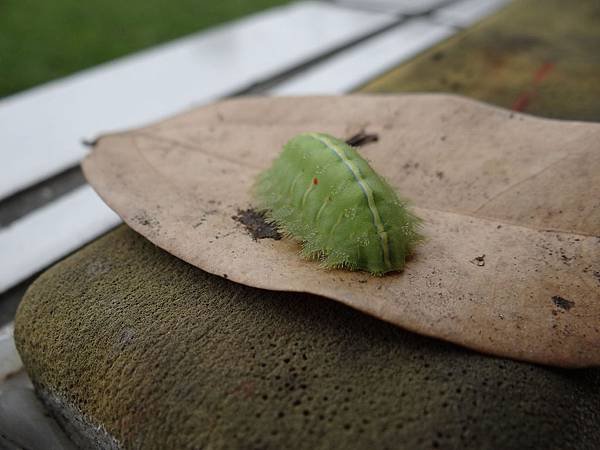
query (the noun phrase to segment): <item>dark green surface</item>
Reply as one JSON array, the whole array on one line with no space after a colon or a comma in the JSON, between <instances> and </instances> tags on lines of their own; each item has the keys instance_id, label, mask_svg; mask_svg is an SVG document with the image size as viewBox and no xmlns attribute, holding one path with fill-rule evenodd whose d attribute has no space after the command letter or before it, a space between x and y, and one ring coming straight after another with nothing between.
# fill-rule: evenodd
<instances>
[{"instance_id":1,"label":"dark green surface","mask_svg":"<svg viewBox=\"0 0 600 450\"><path fill-rule=\"evenodd\" d=\"M546 117L579 120L600 121L600 2L596 0L581 0L570 2L562 0L515 0L506 9L446 41L363 87L362 92L450 92L464 95L504 107Z\"/></svg>"},{"instance_id":2,"label":"dark green surface","mask_svg":"<svg viewBox=\"0 0 600 450\"><path fill-rule=\"evenodd\" d=\"M221 0L217 1L199 0L92 0L88 1L72 0L1 0L0 8L0 97L25 89L46 81L61 77L82 69L197 31L276 5L286 3L290 0Z\"/></svg>"},{"instance_id":3,"label":"dark green surface","mask_svg":"<svg viewBox=\"0 0 600 450\"><path fill-rule=\"evenodd\" d=\"M275 293L242 286L205 273L160 250L124 226L47 271L33 284L20 308L16 324L16 340L28 371L40 391L87 413L88 420L102 425L128 448L161 449L211 448L294 448L351 449L355 448L594 449L600 448L600 374L599 370L564 371L483 356L445 343L412 334L328 300L308 295Z\"/></svg>"}]
</instances>

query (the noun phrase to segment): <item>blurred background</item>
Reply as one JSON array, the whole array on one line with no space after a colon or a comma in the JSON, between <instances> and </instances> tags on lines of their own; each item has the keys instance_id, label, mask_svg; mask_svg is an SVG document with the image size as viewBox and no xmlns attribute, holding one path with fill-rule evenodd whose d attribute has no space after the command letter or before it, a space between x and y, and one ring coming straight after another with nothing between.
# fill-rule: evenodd
<instances>
[{"instance_id":1,"label":"blurred background","mask_svg":"<svg viewBox=\"0 0 600 450\"><path fill-rule=\"evenodd\" d=\"M0 64L2 75L0 79L0 97L8 95L75 72L155 45L275 6L289 3L289 0L221 0L217 1L199 0L133 0L129 1L107 0L82 2L74 0L39 1L31 0L7 0L0 3Z\"/></svg>"}]
</instances>

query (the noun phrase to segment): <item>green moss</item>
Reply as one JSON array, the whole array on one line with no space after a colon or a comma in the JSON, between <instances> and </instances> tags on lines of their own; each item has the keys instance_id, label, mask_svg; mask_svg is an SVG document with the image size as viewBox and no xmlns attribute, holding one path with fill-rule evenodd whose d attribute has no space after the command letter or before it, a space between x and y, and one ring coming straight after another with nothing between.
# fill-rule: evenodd
<instances>
[{"instance_id":1,"label":"green moss","mask_svg":"<svg viewBox=\"0 0 600 450\"><path fill-rule=\"evenodd\" d=\"M560 0L517 0L494 16L438 45L363 87L362 92L453 92L508 108L513 108L533 114L547 117L579 120L600 121L600 51L600 3L595 0L581 0L572 5Z\"/></svg>"},{"instance_id":2,"label":"green moss","mask_svg":"<svg viewBox=\"0 0 600 450\"><path fill-rule=\"evenodd\" d=\"M203 272L162 251L124 226L44 273L29 290L19 310L16 323L16 341L30 375L40 390L53 393L84 413L91 422L102 425L128 448L345 448L496 448L596 448L600 447L600 370L565 371L488 357L438 341L414 335L323 298L306 295L270 292L246 287Z\"/></svg>"}]
</instances>

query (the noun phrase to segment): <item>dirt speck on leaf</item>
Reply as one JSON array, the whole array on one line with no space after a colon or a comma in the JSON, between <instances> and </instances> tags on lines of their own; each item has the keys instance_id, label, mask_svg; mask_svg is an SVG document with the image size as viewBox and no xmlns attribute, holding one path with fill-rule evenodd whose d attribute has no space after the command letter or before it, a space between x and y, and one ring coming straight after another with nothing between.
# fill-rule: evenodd
<instances>
[{"instance_id":1,"label":"dirt speck on leaf","mask_svg":"<svg viewBox=\"0 0 600 450\"><path fill-rule=\"evenodd\" d=\"M355 147L360 147L373 142L377 142L379 140L379 136L376 134L369 134L363 131L362 131L349 138L345 142L349 145Z\"/></svg>"},{"instance_id":2,"label":"dirt speck on leaf","mask_svg":"<svg viewBox=\"0 0 600 450\"><path fill-rule=\"evenodd\" d=\"M263 239L269 239L280 240L282 237L275 226L267 222L265 216L266 211L256 211L251 208L244 210L238 210L237 215L231 217L235 220L243 224L254 240Z\"/></svg>"},{"instance_id":3,"label":"dirt speck on leaf","mask_svg":"<svg viewBox=\"0 0 600 450\"><path fill-rule=\"evenodd\" d=\"M152 229L156 228L160 228L160 222L156 217L149 215L144 209L137 214L132 219L141 225Z\"/></svg>"},{"instance_id":4,"label":"dirt speck on leaf","mask_svg":"<svg viewBox=\"0 0 600 450\"><path fill-rule=\"evenodd\" d=\"M476 257L470 261L472 263L480 267L486 266L485 265L485 254Z\"/></svg>"},{"instance_id":5,"label":"dirt speck on leaf","mask_svg":"<svg viewBox=\"0 0 600 450\"><path fill-rule=\"evenodd\" d=\"M562 309L566 311L570 310L571 308L575 306L575 302L571 301L559 296L553 296L552 299L553 302L557 307Z\"/></svg>"}]
</instances>

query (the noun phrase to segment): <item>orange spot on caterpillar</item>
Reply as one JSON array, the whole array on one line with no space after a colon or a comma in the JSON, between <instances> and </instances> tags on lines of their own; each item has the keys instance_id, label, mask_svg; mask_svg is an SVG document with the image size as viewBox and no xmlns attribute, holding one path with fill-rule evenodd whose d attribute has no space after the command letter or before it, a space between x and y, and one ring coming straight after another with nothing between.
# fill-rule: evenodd
<instances>
[{"instance_id":1,"label":"orange spot on caterpillar","mask_svg":"<svg viewBox=\"0 0 600 450\"><path fill-rule=\"evenodd\" d=\"M313 183L314 185L318 185L318 180L315 176L313 179Z\"/></svg>"}]
</instances>

